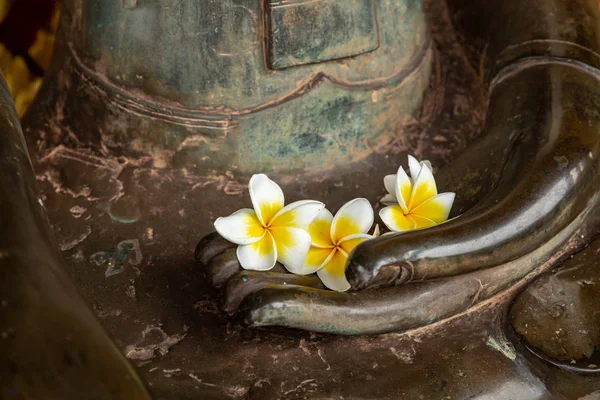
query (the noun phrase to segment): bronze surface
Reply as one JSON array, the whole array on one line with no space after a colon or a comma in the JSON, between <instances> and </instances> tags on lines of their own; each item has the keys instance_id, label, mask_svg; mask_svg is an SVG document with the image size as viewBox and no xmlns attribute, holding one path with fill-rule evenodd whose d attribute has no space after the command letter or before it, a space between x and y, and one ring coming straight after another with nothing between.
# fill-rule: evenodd
<instances>
[{"instance_id":1,"label":"bronze surface","mask_svg":"<svg viewBox=\"0 0 600 400\"><path fill-rule=\"evenodd\" d=\"M583 247L597 248L598 131L598 2L545 0L491 2L471 0L425 1L427 24L402 25L403 35L415 34L398 73L414 86L402 86L394 101L413 98L410 107L391 110L383 125L392 139L353 153L351 162L337 168L307 167L269 159L253 164L256 151L245 153L247 168L228 168L238 153L204 145L218 142L218 135L207 142L196 138L204 94L192 92L194 79L168 86L165 69L121 56L135 49L129 41L112 53L102 47L115 38L126 38L128 12L145 9L142 0L119 3L71 1L71 23L85 12L87 28L101 31L64 40L54 61L55 78L45 82L42 94L22 124L43 200L69 275L156 398L215 398L562 399L595 398L600 392L600 379L591 365L596 358L595 291L577 282L596 282L595 253ZM454 190L458 195L453 221L434 229L376 240L357 250L349 273L357 290L398 280L398 285L343 294L322 291L314 277L292 277L275 270L266 275L240 271L227 244L209 235L193 256L197 241L211 232L214 219L248 205L247 175L269 167L291 201L306 198L325 200L332 211L359 192L375 204L383 194L382 176L395 171L408 153L432 160L441 191ZM575 311L554 317L552 305L558 296L574 298L557 309ZM553 332L573 325L589 332L565 338ZM418 22L421 8L419 1L406 1L406 8ZM279 325L311 329L317 333L279 327L247 328L242 324ZM568 288L564 295L546 290L556 279ZM13 341L11 351L22 355L31 343ZM99 342L124 366L104 335ZM162 25L175 30L172 14L164 13ZM108 27L89 20L100 15L110 16ZM18 210L38 210L37 202L23 202ZM38 354L57 355L40 340ZM264 285L293 282L308 289ZM223 131L218 117L207 131ZM68 25L63 32L86 32L76 25ZM85 321L98 326L84 307ZM134 76L137 66L150 81ZM216 159L201 163L209 150ZM43 338L48 324L39 319ZM563 273L557 269L572 255ZM373 95L377 85L363 88ZM332 69L345 68L335 60ZM377 49L363 54L371 58Z\"/></svg>"}]
</instances>

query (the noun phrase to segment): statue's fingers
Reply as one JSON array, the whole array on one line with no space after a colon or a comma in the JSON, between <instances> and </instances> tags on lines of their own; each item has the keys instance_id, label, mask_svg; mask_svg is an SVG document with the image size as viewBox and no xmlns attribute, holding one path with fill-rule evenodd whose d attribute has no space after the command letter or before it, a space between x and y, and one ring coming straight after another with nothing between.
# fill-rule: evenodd
<instances>
[{"instance_id":1,"label":"statue's fingers","mask_svg":"<svg viewBox=\"0 0 600 400\"><path fill-rule=\"evenodd\" d=\"M246 297L240 306L240 310L244 313L244 323L252 327L277 326L301 329L320 332L329 332L329 327L348 326L344 323L338 324L339 320L344 318L348 308L345 304L350 294L299 286L283 285L273 285L264 288ZM336 315L339 310L344 316ZM360 313L360 309L356 307L355 312ZM340 333L336 328L336 333Z\"/></svg>"},{"instance_id":2,"label":"statue's fingers","mask_svg":"<svg viewBox=\"0 0 600 400\"><path fill-rule=\"evenodd\" d=\"M202 238L196 247L194 254L197 261L204 265L208 264L212 258L226 250L229 249L235 248L237 245L226 240L216 232L212 232Z\"/></svg>"},{"instance_id":3,"label":"statue's fingers","mask_svg":"<svg viewBox=\"0 0 600 400\"><path fill-rule=\"evenodd\" d=\"M555 251L560 244L560 240L546 244L536 251L532 259L516 260L503 265L457 276L417 282L377 289L343 293L304 287L285 285L268 286L246 297L240 308L244 313L244 322L253 327L279 326L319 332L350 335L374 334L398 331L407 331L437 322L467 310L476 304L489 299L511 286L538 266L537 260L542 259L542 255Z\"/></svg>"},{"instance_id":4,"label":"statue's fingers","mask_svg":"<svg viewBox=\"0 0 600 400\"><path fill-rule=\"evenodd\" d=\"M196 247L195 252L195 259L204 265L207 265L210 261L213 258L224 251L228 249L234 248L237 246L235 244L228 241L221 236L216 232L212 232L201 239Z\"/></svg>"},{"instance_id":5,"label":"statue's fingers","mask_svg":"<svg viewBox=\"0 0 600 400\"><path fill-rule=\"evenodd\" d=\"M206 274L212 285L217 288L221 287L234 275L242 270L242 268L239 263L236 252L236 248L228 248L210 259L206 265Z\"/></svg>"},{"instance_id":6,"label":"statue's fingers","mask_svg":"<svg viewBox=\"0 0 600 400\"><path fill-rule=\"evenodd\" d=\"M569 203L578 204L563 211L547 212L532 201L520 203L523 209L517 209L512 201L503 201L494 209L488 212L473 212L429 229L382 237L360 244L353 252L345 272L347 279L353 290L363 290L367 288L455 276L490 268L517 260L526 263L542 264L579 229L600 197L600 193L584 198L573 197L565 200ZM537 251L548 243L554 244L549 253L541 253ZM514 221L527 221L527 224L519 224Z\"/></svg>"},{"instance_id":7,"label":"statue's fingers","mask_svg":"<svg viewBox=\"0 0 600 400\"><path fill-rule=\"evenodd\" d=\"M283 271L283 267L278 265L272 270L267 272L259 271L243 271L236 274L231 277L227 284L223 309L226 313L233 313L237 310L246 297L264 288L274 286L300 286L319 289L326 289L316 275L304 276L294 275Z\"/></svg>"}]
</instances>

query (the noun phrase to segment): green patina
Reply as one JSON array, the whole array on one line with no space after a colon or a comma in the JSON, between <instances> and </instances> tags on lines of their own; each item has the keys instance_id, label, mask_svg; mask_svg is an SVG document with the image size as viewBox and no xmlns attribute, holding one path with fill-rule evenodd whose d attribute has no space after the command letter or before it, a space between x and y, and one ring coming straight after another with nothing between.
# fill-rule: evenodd
<instances>
[{"instance_id":1,"label":"green patina","mask_svg":"<svg viewBox=\"0 0 600 400\"><path fill-rule=\"evenodd\" d=\"M156 132L132 142L131 149L154 153L160 149L175 153L172 160L175 167L195 165L199 170L225 171L233 166L241 173L307 171L320 171L323 165L342 166L364 158L391 142L402 117L418 112L429 81L431 56L426 28L418 0L360 0L270 1L238 0L175 2L166 9L160 0L146 0L142 6L133 7L131 3L92 1L85 3L84 12L88 30L85 36L86 62L122 88L118 99L133 99L157 118L152 129L144 126L143 131ZM161 119L178 119L183 125L160 129ZM147 30L149 8L155 29ZM146 105L145 98L161 100ZM192 122L195 128L183 126Z\"/></svg>"}]
</instances>

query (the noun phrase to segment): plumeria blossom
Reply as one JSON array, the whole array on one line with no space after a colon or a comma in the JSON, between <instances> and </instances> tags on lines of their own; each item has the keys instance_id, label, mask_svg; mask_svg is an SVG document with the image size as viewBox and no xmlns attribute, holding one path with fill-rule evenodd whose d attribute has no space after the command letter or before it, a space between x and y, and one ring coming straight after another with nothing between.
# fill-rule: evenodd
<instances>
[{"instance_id":1,"label":"plumeria blossom","mask_svg":"<svg viewBox=\"0 0 600 400\"><path fill-rule=\"evenodd\" d=\"M345 276L345 268L349 255L356 246L364 241L379 235L379 230L377 226L373 235L367 233L373 224L374 216L372 207L367 199L359 198L351 201L342 206L335 216L325 208L321 210L313 222L309 225L308 230L312 239L312 244L303 267L299 273L304 275L316 272L324 285L330 289L338 291L345 291L349 289L350 285Z\"/></svg>"},{"instance_id":2,"label":"plumeria blossom","mask_svg":"<svg viewBox=\"0 0 600 400\"><path fill-rule=\"evenodd\" d=\"M413 157L408 155L410 178L401 166L396 175L389 175L384 178L384 185L388 193L381 201L388 206L382 209L379 214L383 222L391 231L400 232L426 228L445 222L447 219L455 198L455 194L450 192L438 194L434 177L432 173L431 164L427 161L419 162Z\"/></svg>"},{"instance_id":3,"label":"plumeria blossom","mask_svg":"<svg viewBox=\"0 0 600 400\"><path fill-rule=\"evenodd\" d=\"M229 241L239 245L237 249L237 257L242 267L248 270L259 270L263 271L272 269L278 260L289 272L296 273L303 271L303 264L311 245L311 237L307 230L308 226L324 208L324 204L318 201L308 200L294 202L284 207L284 195L280 187L273 181L263 174L256 174L250 179L249 188L253 209L242 209L227 217L218 218L214 224L218 233Z\"/></svg>"}]
</instances>

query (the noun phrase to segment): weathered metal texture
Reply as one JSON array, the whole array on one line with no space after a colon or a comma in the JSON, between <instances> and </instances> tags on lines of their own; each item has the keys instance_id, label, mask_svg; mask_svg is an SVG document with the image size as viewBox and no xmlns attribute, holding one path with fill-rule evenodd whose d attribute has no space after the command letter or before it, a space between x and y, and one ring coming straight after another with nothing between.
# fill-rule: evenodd
<instances>
[{"instance_id":1,"label":"weathered metal texture","mask_svg":"<svg viewBox=\"0 0 600 400\"><path fill-rule=\"evenodd\" d=\"M359 55L375 50L379 47L379 40L377 8L372 0L352 0L342 3L332 0L325 0L314 2L307 2L303 0L267 0L266 5L266 20L268 48L267 52L269 65L273 69L278 69Z\"/></svg>"},{"instance_id":2,"label":"weathered metal texture","mask_svg":"<svg viewBox=\"0 0 600 400\"><path fill-rule=\"evenodd\" d=\"M403 299L435 312L425 326L402 333L371 336L341 336L274 328L247 329L218 310L217 293L202 276L204 272L191 258L196 240L208 233L215 218L249 205L244 178L235 168L228 172L164 168L192 164L161 144L149 149L135 143L149 143L159 130L168 139L184 119L176 113L166 119L142 117L138 102L113 94L125 84L138 85L133 76L107 92L106 78L101 85L75 65L101 65L72 62L69 46L61 47L54 67L58 78L46 81L43 96L26 119L27 138L47 209L71 275L119 345L134 362L157 398L426 398L578 398L600 390L598 375L580 375L556 368L522 348L519 341L511 342L504 322L512 296L554 263L559 255L577 252L589 239L581 230L554 254L550 249L564 238L559 233L542 246L535 264L551 257L532 271L517 258L516 268L486 268L472 273L485 275L492 284L479 290L467 274L401 285L386 307L402 311ZM307 198L325 200L331 211L359 193L376 204L383 193L380 176L394 172L407 150L438 165L440 190L458 190L457 214L470 209L493 190L504 167L502 160L514 150L487 133L483 142L465 158L458 154L479 135L487 104L485 90L491 74L476 61L470 70L452 27L447 24L445 4L427 1L432 31L439 54L439 64L435 64L422 114L399 121L395 131L404 133L387 146L346 168L333 169L321 175L284 174L278 177L289 201ZM212 282L230 293L225 307L232 311L251 290L266 281L284 279L276 273L258 276L242 272L225 284L237 265L229 263ZM485 10L505 3L473 0L461 13L473 12L474 34L461 30L469 55L486 36L478 36L494 14ZM552 82L581 82L563 62L530 71L545 71L533 80L534 87L550 75ZM523 2L510 20L540 14L540 4ZM553 109L546 123L568 121L559 117L564 97L554 96L546 106ZM568 20L571 27L579 26L570 14L546 14L539 24ZM382 309L369 308L374 302L357 304L360 316L372 318L365 309L382 315ZM285 297L284 292L269 288L263 301ZM307 286L317 286L315 279L290 277L290 281ZM143 6L145 1L123 1L129 12ZM173 101L151 93L143 100ZM378 289L358 294L367 297L391 289ZM523 90L517 87L518 94L502 99L511 105ZM531 232L531 236L545 235L543 228ZM306 310L309 303L298 298L301 309ZM129 120L121 107L135 113ZM413 311L415 326L423 321ZM497 87L515 82L505 78ZM593 3L576 2L580 9ZM570 89L556 92L575 96ZM512 285L494 296L494 290ZM447 173L442 165L453 162ZM523 188L524 195L536 188ZM117 107L114 99L125 99ZM401 295L402 289L415 295ZM459 8L451 16L459 18Z\"/></svg>"},{"instance_id":3,"label":"weathered metal texture","mask_svg":"<svg viewBox=\"0 0 600 400\"><path fill-rule=\"evenodd\" d=\"M420 1L359 1L265 2L250 0L175 2L171 4L153 0L126 7L119 2L70 0L65 7L61 33L66 43L63 71L74 69L76 92L65 83L58 90L69 95L65 99L65 123L77 132L87 131L84 121L95 118L97 133L77 134L81 146L107 149L115 154L162 158L160 165L198 172L215 170L222 174L231 169L247 175L258 171L278 174L321 171L325 163L331 170L363 159L390 144L397 136L396 128L403 119L419 112L431 71L432 49ZM69 112L82 102L96 102L96 109L82 118L80 109L74 116Z\"/></svg>"},{"instance_id":4,"label":"weathered metal texture","mask_svg":"<svg viewBox=\"0 0 600 400\"><path fill-rule=\"evenodd\" d=\"M115 398L148 399L149 395L137 375L80 297L64 269L63 262L54 245L42 201L37 192L34 176L17 115L4 78L0 75L0 187L0 321L0 399Z\"/></svg>"}]
</instances>

